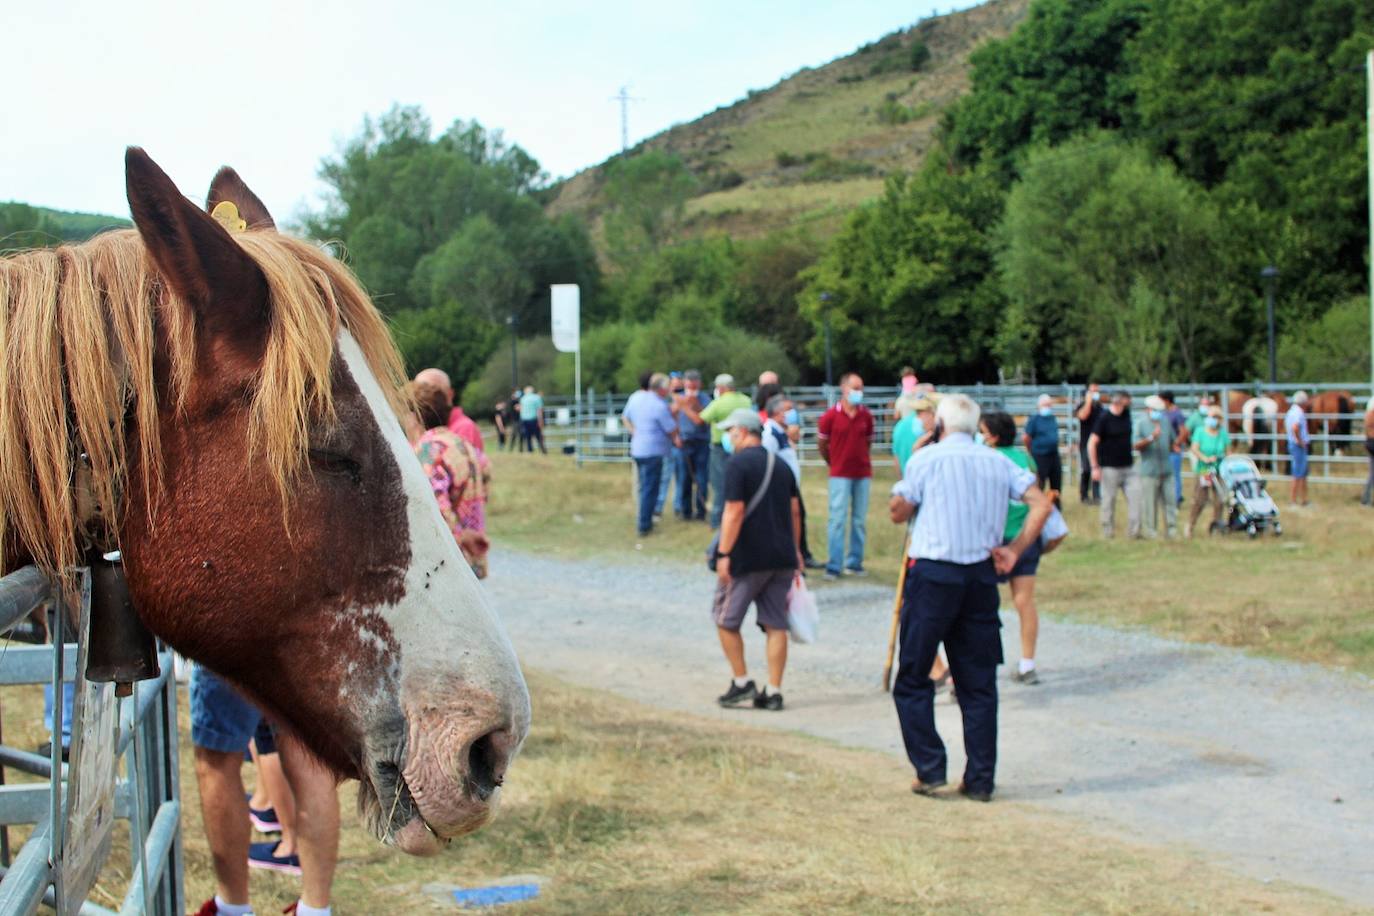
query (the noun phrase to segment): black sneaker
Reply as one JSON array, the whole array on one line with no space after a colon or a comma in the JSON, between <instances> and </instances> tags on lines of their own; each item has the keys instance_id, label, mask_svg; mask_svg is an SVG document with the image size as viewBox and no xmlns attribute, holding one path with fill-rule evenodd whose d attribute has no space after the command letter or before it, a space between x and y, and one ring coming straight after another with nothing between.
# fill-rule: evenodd
<instances>
[{"instance_id":1,"label":"black sneaker","mask_svg":"<svg viewBox=\"0 0 1374 916\"><path fill-rule=\"evenodd\" d=\"M759 695L754 682L750 680L743 686L736 685L732 680L726 692L718 697L718 704L724 707L734 707L756 699Z\"/></svg>"},{"instance_id":2,"label":"black sneaker","mask_svg":"<svg viewBox=\"0 0 1374 916\"><path fill-rule=\"evenodd\" d=\"M753 705L755 709L774 711L781 711L783 708L783 697L780 693L772 692L758 692L753 700Z\"/></svg>"},{"instance_id":3,"label":"black sneaker","mask_svg":"<svg viewBox=\"0 0 1374 916\"><path fill-rule=\"evenodd\" d=\"M961 795L971 800L983 803L987 803L991 801L992 797L992 791L975 789L969 787L965 784L961 783L958 790Z\"/></svg>"}]
</instances>

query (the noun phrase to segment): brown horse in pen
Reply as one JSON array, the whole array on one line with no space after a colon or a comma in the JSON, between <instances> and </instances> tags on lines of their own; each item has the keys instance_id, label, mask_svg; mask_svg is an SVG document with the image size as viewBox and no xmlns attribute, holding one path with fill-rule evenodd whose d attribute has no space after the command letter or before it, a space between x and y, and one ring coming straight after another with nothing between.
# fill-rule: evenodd
<instances>
[{"instance_id":1,"label":"brown horse in pen","mask_svg":"<svg viewBox=\"0 0 1374 916\"><path fill-rule=\"evenodd\" d=\"M1330 441L1330 435L1348 437L1352 430L1352 419L1350 415L1356 412L1355 401L1350 392L1345 390L1321 391L1311 395L1307 407L1309 433L1315 438L1319 435L1326 439L1328 453L1345 454L1347 444L1344 440ZM1338 414L1343 416L1331 417Z\"/></svg>"},{"instance_id":2,"label":"brown horse in pen","mask_svg":"<svg viewBox=\"0 0 1374 916\"><path fill-rule=\"evenodd\" d=\"M429 853L489 820L508 763L528 732L529 697L508 639L445 527L397 419L402 366L381 318L347 269L313 245L278 233L267 210L231 169L216 175L205 211L191 203L141 149L127 151L126 187L136 229L110 232L84 244L19 254L0 261L0 546L5 572L30 562L61 578L94 546L122 549L130 591L147 626L179 651L231 680L340 776L359 779L361 805L378 838L413 853Z\"/></svg>"}]
</instances>

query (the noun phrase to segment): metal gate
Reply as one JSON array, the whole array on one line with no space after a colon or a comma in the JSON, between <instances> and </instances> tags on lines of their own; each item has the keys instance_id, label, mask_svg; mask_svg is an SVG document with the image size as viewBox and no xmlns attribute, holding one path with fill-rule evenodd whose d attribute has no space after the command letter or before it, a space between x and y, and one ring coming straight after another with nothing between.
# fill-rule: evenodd
<instances>
[{"instance_id":1,"label":"metal gate","mask_svg":"<svg viewBox=\"0 0 1374 916\"><path fill-rule=\"evenodd\" d=\"M182 878L176 699L172 652L159 646L159 677L136 684L131 697L115 698L113 685L87 682L85 669L90 610L90 572L84 568L77 571L79 600L69 608L61 590L36 568L27 566L0 579L0 633L14 634L34 611L45 606L52 645L6 645L0 649L0 686L48 683L54 691L52 756L46 757L0 743L0 858L4 867L0 888L0 916L35 913L43 903L61 914L113 915L113 911L85 900L111 852L111 832L116 819L128 821L132 878L119 913L177 916L185 912ZM73 683L74 701L70 765L61 760L63 683ZM11 861L9 827L28 824L36 826ZM5 768L43 778L46 782L6 783ZM63 639L65 620L76 621L76 642Z\"/></svg>"}]
</instances>

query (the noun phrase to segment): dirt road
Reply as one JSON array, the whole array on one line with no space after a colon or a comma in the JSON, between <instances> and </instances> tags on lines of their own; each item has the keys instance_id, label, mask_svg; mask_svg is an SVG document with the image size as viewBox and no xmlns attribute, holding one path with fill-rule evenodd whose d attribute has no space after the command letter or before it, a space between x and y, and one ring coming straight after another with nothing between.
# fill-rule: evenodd
<instances>
[{"instance_id":1,"label":"dirt road","mask_svg":"<svg viewBox=\"0 0 1374 916\"><path fill-rule=\"evenodd\" d=\"M1041 630L1041 685L1025 687L1002 681L997 799L1069 812L1094 828L1139 841L1188 847L1251 876L1310 885L1362 904L1374 905L1374 684L1320 667L1256 659L1232 650L1169 641L1146 634L1047 620ZM821 590L821 643L793 647L784 687L787 709L781 713L719 709L713 701L729 680L708 613L712 575L631 557L623 564L554 561L498 550L487 585L525 665L650 704L806 733L904 757L890 698L878 689L892 601L890 590L851 580ZM941 698L937 723L950 748L950 778L956 781L963 767L958 709ZM760 633L746 629L751 675L764 672ZM1019 657L1016 617L1003 615L1006 657ZM895 784L894 799L920 803Z\"/></svg>"}]
</instances>

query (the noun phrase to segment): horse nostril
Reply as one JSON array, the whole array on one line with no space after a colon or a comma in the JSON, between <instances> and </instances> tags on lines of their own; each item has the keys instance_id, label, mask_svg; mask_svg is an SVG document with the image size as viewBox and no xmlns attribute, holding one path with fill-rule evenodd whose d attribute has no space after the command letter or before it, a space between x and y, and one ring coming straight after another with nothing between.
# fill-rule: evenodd
<instances>
[{"instance_id":1,"label":"horse nostril","mask_svg":"<svg viewBox=\"0 0 1374 916\"><path fill-rule=\"evenodd\" d=\"M507 756L498 743L499 730L495 730L484 735L473 742L469 751L468 770L470 786L473 794L482 801L487 800L503 782Z\"/></svg>"}]
</instances>

